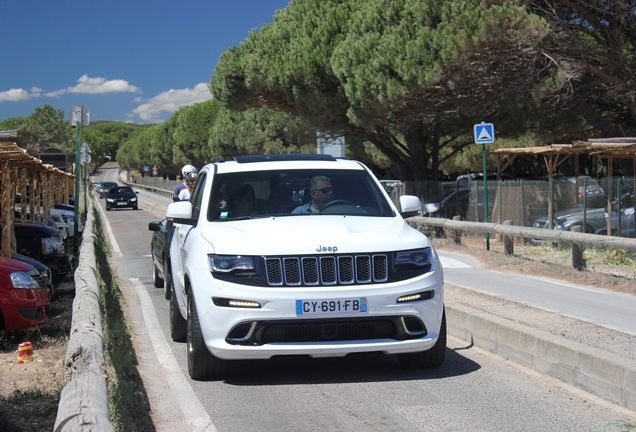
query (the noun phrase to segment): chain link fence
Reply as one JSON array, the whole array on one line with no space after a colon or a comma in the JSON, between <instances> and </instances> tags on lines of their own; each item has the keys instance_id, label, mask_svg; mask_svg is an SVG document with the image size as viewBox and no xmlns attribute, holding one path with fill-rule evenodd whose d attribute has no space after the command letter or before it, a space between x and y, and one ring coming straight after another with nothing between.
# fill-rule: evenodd
<instances>
[{"instance_id":1,"label":"chain link fence","mask_svg":"<svg viewBox=\"0 0 636 432\"><path fill-rule=\"evenodd\" d=\"M607 234L607 219L608 195L612 198L611 234L635 238L634 215L634 202L635 178L631 177L613 178L611 184L607 178L599 180L583 176L578 178L558 178L551 180L528 180L524 179L500 181L488 179L487 186L489 222L502 223L507 220L512 220L514 225L530 227L548 228L548 207L552 201L554 215L553 228L568 230L577 225L581 226L582 232L602 234ZM406 193L419 196L423 203L423 216L450 218L460 216L463 221L484 222L484 181L480 178L466 185L458 182L406 182L402 190L393 192L398 195Z\"/></svg>"}]
</instances>

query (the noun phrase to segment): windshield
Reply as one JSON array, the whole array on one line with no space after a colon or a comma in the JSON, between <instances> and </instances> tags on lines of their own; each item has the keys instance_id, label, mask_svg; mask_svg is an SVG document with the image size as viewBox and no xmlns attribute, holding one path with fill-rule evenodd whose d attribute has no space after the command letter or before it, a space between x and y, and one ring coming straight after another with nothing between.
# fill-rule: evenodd
<instances>
[{"instance_id":1,"label":"windshield","mask_svg":"<svg viewBox=\"0 0 636 432\"><path fill-rule=\"evenodd\" d=\"M262 171L222 174L216 174L214 181L208 214L208 220L231 220L258 217L283 216L296 217L312 215L337 214L344 215L393 217L394 213L374 179L365 170L326 170L294 170Z\"/></svg>"}]
</instances>

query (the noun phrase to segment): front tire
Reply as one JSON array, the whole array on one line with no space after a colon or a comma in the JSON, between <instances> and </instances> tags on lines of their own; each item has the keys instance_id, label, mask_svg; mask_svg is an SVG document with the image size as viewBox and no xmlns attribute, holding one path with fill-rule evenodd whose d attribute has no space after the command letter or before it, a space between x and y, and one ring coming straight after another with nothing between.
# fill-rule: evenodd
<instances>
[{"instance_id":1,"label":"front tire","mask_svg":"<svg viewBox=\"0 0 636 432\"><path fill-rule=\"evenodd\" d=\"M152 271L153 283L154 287L159 288L165 287L164 279L159 276L159 272L156 264L154 261L154 257L153 260L153 273Z\"/></svg>"},{"instance_id":2,"label":"front tire","mask_svg":"<svg viewBox=\"0 0 636 432\"><path fill-rule=\"evenodd\" d=\"M219 379L226 375L229 367L229 362L215 357L208 349L202 334L195 303L192 294L189 296L188 307L187 334L187 350L188 372L193 380Z\"/></svg>"},{"instance_id":3,"label":"front tire","mask_svg":"<svg viewBox=\"0 0 636 432\"><path fill-rule=\"evenodd\" d=\"M179 309L177 300L174 291L174 287L172 287L171 297L170 302L170 330L171 336L173 341L178 342L182 342L186 341L186 334L187 330L186 321L182 316Z\"/></svg>"},{"instance_id":4,"label":"front tire","mask_svg":"<svg viewBox=\"0 0 636 432\"><path fill-rule=\"evenodd\" d=\"M444 309L438 338L434 346L428 350L414 353L398 354L398 358L402 366L409 369L437 369L444 363L447 339L445 311Z\"/></svg>"},{"instance_id":5,"label":"front tire","mask_svg":"<svg viewBox=\"0 0 636 432\"><path fill-rule=\"evenodd\" d=\"M164 296L166 300L170 300L172 292L172 281L170 271L170 261L168 257L165 257L164 260Z\"/></svg>"}]
</instances>

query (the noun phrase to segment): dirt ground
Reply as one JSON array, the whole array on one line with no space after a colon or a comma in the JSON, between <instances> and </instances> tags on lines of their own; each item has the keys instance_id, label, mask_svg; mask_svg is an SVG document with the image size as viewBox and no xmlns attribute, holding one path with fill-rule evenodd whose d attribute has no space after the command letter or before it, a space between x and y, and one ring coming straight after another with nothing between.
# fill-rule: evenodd
<instances>
[{"instance_id":1,"label":"dirt ground","mask_svg":"<svg viewBox=\"0 0 636 432\"><path fill-rule=\"evenodd\" d=\"M72 315L72 304L74 297L74 283L73 274L68 274L56 287L53 300L49 306L48 313L49 319L44 325L31 329L12 332L0 332L0 416L0 430L5 432L20 431L36 431L53 430L59 399L59 395L64 385L64 370L63 363L67 347ZM33 362L18 363L18 344L29 341L33 346Z\"/></svg>"}]
</instances>

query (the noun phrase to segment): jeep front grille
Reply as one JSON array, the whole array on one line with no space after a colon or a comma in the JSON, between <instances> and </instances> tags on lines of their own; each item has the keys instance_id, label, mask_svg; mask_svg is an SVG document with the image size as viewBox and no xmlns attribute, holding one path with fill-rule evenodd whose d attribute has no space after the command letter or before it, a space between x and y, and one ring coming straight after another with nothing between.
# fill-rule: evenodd
<instances>
[{"instance_id":1,"label":"jeep front grille","mask_svg":"<svg viewBox=\"0 0 636 432\"><path fill-rule=\"evenodd\" d=\"M376 255L346 255L324 256L282 257L265 257L268 284L274 286L305 286L363 284L374 282L386 282L388 277L388 261L386 253Z\"/></svg>"}]
</instances>

